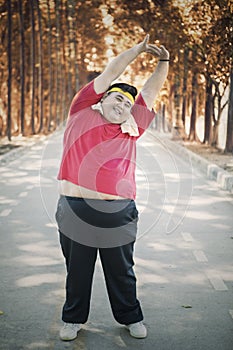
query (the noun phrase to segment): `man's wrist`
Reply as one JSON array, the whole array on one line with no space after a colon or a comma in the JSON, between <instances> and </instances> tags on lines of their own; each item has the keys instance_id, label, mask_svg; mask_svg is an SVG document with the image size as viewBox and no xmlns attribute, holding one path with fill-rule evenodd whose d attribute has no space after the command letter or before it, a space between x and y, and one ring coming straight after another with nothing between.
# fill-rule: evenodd
<instances>
[{"instance_id":1,"label":"man's wrist","mask_svg":"<svg viewBox=\"0 0 233 350\"><path fill-rule=\"evenodd\" d=\"M140 45L141 44L138 44L134 46L135 51L136 55L137 56L142 53L142 49Z\"/></svg>"}]
</instances>

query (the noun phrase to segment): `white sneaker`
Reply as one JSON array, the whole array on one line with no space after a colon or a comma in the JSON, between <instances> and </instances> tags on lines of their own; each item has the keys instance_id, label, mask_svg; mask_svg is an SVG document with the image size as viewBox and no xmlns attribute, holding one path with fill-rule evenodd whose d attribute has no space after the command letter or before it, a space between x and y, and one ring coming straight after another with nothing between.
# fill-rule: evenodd
<instances>
[{"instance_id":1,"label":"white sneaker","mask_svg":"<svg viewBox=\"0 0 233 350\"><path fill-rule=\"evenodd\" d=\"M147 335L147 330L143 323L141 322L136 322L138 323L130 324L126 326L129 331L131 336L135 338L145 338Z\"/></svg>"},{"instance_id":2,"label":"white sneaker","mask_svg":"<svg viewBox=\"0 0 233 350\"><path fill-rule=\"evenodd\" d=\"M78 330L79 332L81 328L80 324L66 323L64 323L64 324L60 331L60 339L65 341L74 340L77 336Z\"/></svg>"}]
</instances>

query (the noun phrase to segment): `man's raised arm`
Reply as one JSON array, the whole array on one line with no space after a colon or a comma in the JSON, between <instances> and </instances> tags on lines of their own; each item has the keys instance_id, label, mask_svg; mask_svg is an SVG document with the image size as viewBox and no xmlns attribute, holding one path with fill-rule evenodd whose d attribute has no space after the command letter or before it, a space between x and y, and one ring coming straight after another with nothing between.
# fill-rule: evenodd
<instances>
[{"instance_id":1,"label":"man's raised arm","mask_svg":"<svg viewBox=\"0 0 233 350\"><path fill-rule=\"evenodd\" d=\"M149 44L147 48L146 52L148 52L159 58L159 61L157 66L155 70L148 80L145 83L141 91L141 93L146 104L148 108L148 109L152 109L153 106L156 98L166 79L168 73L169 59L169 52L164 48L166 47L162 46L160 48L155 45Z\"/></svg>"},{"instance_id":2,"label":"man's raised arm","mask_svg":"<svg viewBox=\"0 0 233 350\"><path fill-rule=\"evenodd\" d=\"M97 94L105 92L115 79L117 79L124 71L129 64L141 53L146 51L148 47L147 43L149 39L149 35L146 35L145 39L140 43L116 56L106 67L104 71L94 80L94 87L95 91Z\"/></svg>"}]
</instances>

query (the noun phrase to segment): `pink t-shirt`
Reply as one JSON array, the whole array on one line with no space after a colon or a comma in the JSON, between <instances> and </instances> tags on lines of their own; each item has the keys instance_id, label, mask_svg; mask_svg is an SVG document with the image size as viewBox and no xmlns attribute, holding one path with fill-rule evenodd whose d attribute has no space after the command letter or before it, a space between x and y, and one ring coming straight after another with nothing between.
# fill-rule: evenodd
<instances>
[{"instance_id":1,"label":"pink t-shirt","mask_svg":"<svg viewBox=\"0 0 233 350\"><path fill-rule=\"evenodd\" d=\"M97 110L92 110L91 105L98 103L104 94L96 94L93 81L84 87L75 95L70 108L66 129L64 134L63 151L62 159L58 176L58 180L66 180L83 187L96 191L109 194L116 195L126 198L135 199L136 193L135 175L136 161L136 141L148 127L154 117L154 112L149 111L146 106L141 94L137 98L131 112L138 126L139 132L139 137L131 136L127 133L122 133L120 125L109 123Z\"/></svg>"}]
</instances>

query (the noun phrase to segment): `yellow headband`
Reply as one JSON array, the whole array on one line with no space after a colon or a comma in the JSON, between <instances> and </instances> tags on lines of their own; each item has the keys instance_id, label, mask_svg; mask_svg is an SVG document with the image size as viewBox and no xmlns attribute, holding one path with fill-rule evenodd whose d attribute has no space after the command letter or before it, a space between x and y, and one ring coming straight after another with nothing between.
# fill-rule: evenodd
<instances>
[{"instance_id":1,"label":"yellow headband","mask_svg":"<svg viewBox=\"0 0 233 350\"><path fill-rule=\"evenodd\" d=\"M107 93L114 92L119 92L127 97L132 103L133 105L134 103L134 99L132 95L128 92L123 91L121 88L117 87L113 87L113 88L107 91Z\"/></svg>"}]
</instances>

